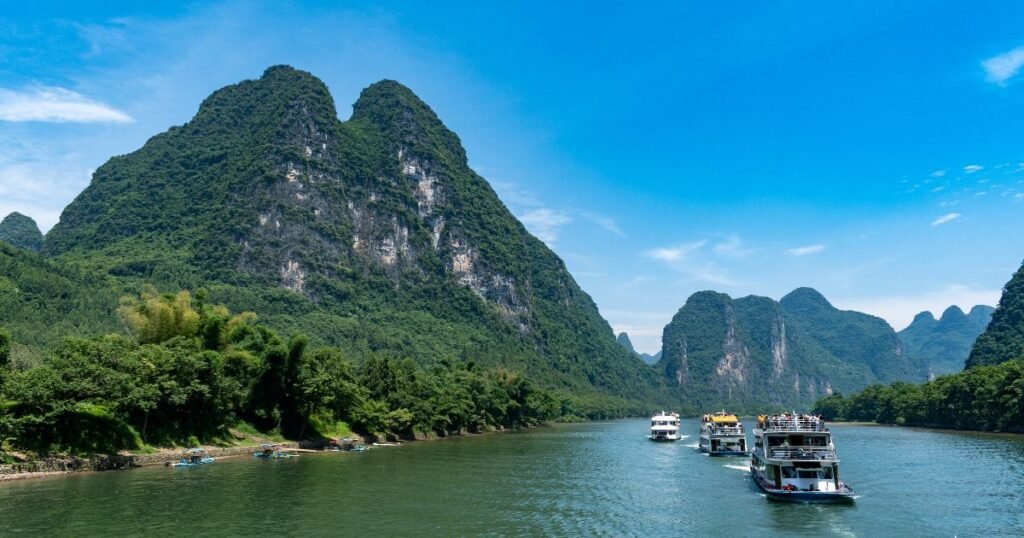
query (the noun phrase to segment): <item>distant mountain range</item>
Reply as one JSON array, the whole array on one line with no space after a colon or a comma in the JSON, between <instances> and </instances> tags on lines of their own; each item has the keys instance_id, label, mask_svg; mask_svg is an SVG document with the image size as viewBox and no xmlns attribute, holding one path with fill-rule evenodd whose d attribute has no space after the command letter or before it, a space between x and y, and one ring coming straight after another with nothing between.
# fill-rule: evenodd
<instances>
[{"instance_id":1,"label":"distant mountain range","mask_svg":"<svg viewBox=\"0 0 1024 538\"><path fill-rule=\"evenodd\" d=\"M898 333L907 354L920 359L928 365L930 375L934 376L958 372L963 370L971 349L979 335L983 333L991 320L995 308L977 304L966 315L958 306L952 306L945 310L937 321L930 311L918 313L910 325Z\"/></svg>"},{"instance_id":2,"label":"distant mountain range","mask_svg":"<svg viewBox=\"0 0 1024 538\"><path fill-rule=\"evenodd\" d=\"M632 344L627 333L621 332L616 339L618 344L628 351L636 355L645 363L649 365L655 365L661 356L661 351L660 351L653 355L645 353L636 352L632 345Z\"/></svg>"},{"instance_id":3,"label":"distant mountain range","mask_svg":"<svg viewBox=\"0 0 1024 538\"><path fill-rule=\"evenodd\" d=\"M777 302L769 298L753 296L734 299L725 294L709 291L694 293L665 328L663 335L663 353L657 366L684 400L700 408L728 405L737 409L752 409L759 405L802 407L833 391L856 391L871 383L900 380L924 381L929 373L923 360L908 355L893 329L882 319L862 313L835 309L818 291L800 287Z\"/></svg>"}]
</instances>

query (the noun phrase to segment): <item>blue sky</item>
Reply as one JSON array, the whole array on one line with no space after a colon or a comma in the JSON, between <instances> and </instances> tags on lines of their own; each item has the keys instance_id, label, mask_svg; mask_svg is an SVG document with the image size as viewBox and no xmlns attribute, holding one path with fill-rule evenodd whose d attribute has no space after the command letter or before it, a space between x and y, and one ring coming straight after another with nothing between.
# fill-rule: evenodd
<instances>
[{"instance_id":1,"label":"blue sky","mask_svg":"<svg viewBox=\"0 0 1024 538\"><path fill-rule=\"evenodd\" d=\"M105 159L135 150L151 136L190 119L202 98L223 85L259 76L268 65L286 63L313 72L329 85L343 120L362 87L382 78L398 79L419 94L462 139L473 167L490 181L513 212L561 256L616 330L626 330L643 352L659 349L661 329L691 293L705 289L778 298L799 285L816 287L838 306L874 313L901 329L920 310L996 302L1000 289L1024 257L1024 27L1024 3L984 2L827 3L801 2L663 3L632 9L609 3L411 3L274 2L174 3L41 1L0 14L0 215L15 210L31 215L47 230Z\"/></svg>"}]
</instances>

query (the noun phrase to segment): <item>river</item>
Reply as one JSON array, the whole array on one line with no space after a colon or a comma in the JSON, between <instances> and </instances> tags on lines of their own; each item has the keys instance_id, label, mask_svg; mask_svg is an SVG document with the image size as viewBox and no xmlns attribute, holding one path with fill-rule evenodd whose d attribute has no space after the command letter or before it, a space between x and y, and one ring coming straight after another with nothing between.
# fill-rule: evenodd
<instances>
[{"instance_id":1,"label":"river","mask_svg":"<svg viewBox=\"0 0 1024 538\"><path fill-rule=\"evenodd\" d=\"M709 458L695 450L697 423L693 419L682 422L690 437L674 444L656 444L646 440L646 420L629 420L553 426L517 433L467 437L375 448L363 453L312 454L291 460L271 461L236 458L189 470L152 467L123 472L94 473L0 484L0 535L74 535L78 536L199 535L293 536L366 534L431 536L530 535L826 536L1024 536L1024 437L853 425L832 425L843 477L861 495L853 506L779 504L766 500L751 482L744 458Z\"/></svg>"}]
</instances>

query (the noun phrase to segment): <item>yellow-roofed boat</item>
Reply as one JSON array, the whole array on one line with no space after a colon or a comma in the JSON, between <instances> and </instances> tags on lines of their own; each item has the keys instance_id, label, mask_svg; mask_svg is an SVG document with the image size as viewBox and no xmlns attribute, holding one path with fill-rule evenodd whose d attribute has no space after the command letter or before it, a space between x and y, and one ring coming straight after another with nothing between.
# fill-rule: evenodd
<instances>
[{"instance_id":1,"label":"yellow-roofed boat","mask_svg":"<svg viewBox=\"0 0 1024 538\"><path fill-rule=\"evenodd\" d=\"M713 456L742 456L748 454L746 435L742 423L736 415L723 410L718 412L702 415L700 423L700 437L699 446L701 451Z\"/></svg>"}]
</instances>

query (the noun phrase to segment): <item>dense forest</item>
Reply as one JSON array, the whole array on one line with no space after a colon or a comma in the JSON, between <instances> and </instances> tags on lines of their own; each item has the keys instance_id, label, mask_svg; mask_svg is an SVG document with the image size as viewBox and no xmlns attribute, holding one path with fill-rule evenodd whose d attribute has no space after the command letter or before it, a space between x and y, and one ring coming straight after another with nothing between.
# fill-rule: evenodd
<instances>
[{"instance_id":1,"label":"dense forest","mask_svg":"<svg viewBox=\"0 0 1024 538\"><path fill-rule=\"evenodd\" d=\"M910 425L987 431L1024 432L1024 265L1005 286L999 303L985 332L977 338L964 372L942 376L925 384L894 383L888 386L873 385L852 396L836 394L820 399L813 409L827 418L877 422L887 424Z\"/></svg>"},{"instance_id":2,"label":"dense forest","mask_svg":"<svg viewBox=\"0 0 1024 538\"><path fill-rule=\"evenodd\" d=\"M10 364L11 333L0 329L0 352L3 413L0 417L0 435L4 449L39 453L108 453L127 449L231 440L231 430L252 431L295 439L319 438L351 429L378 437L405 438L426 434L443 435L530 426L560 416L572 416L581 404L570 397L553 394L511 370L478 368L472 361L457 363L444 360L426 369L409 360L372 356L358 366L338 348L311 346L303 334L284 338L259 323L254 312L232 313L224 306L208 304L206 292L162 294L149 290L137 297L123 298L118 313L129 333L66 339L48 351L38 364L20 367Z\"/></svg>"},{"instance_id":3,"label":"dense forest","mask_svg":"<svg viewBox=\"0 0 1024 538\"><path fill-rule=\"evenodd\" d=\"M996 365L975 367L957 374L942 376L923 384L899 382L887 386L873 385L854 395L846 396L838 393L821 399L814 405L813 412L832 420L870 421L885 424L934 427L985 431L1024 432L1024 360L1013 360Z\"/></svg>"}]
</instances>

